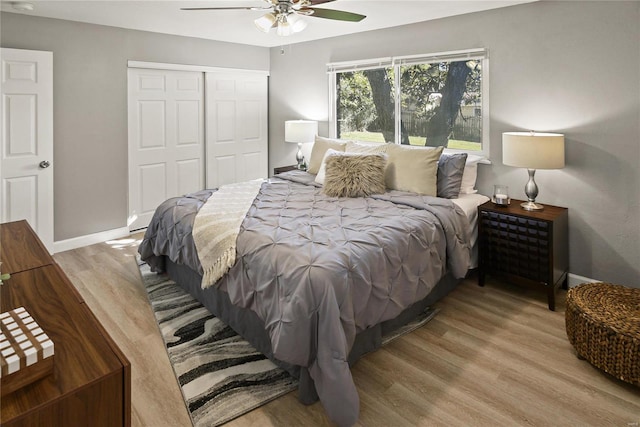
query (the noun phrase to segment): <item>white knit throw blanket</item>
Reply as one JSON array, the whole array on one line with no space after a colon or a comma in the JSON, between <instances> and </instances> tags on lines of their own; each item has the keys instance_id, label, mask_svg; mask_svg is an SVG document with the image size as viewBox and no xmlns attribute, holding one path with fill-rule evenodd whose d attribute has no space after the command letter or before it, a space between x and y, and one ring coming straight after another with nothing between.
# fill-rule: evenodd
<instances>
[{"instance_id":1,"label":"white knit throw blanket","mask_svg":"<svg viewBox=\"0 0 640 427\"><path fill-rule=\"evenodd\" d=\"M213 284L227 272L235 262L236 256L236 243L241 224L259 191L264 180L252 181L221 186L218 191L212 194L195 216L192 234L204 273L201 285L203 289Z\"/></svg>"}]
</instances>

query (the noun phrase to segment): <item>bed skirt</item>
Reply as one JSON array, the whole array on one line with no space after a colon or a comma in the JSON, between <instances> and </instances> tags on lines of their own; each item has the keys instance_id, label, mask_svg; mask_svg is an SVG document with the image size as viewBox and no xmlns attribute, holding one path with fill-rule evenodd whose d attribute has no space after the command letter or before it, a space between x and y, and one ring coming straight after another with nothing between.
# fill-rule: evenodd
<instances>
[{"instance_id":1,"label":"bed skirt","mask_svg":"<svg viewBox=\"0 0 640 427\"><path fill-rule=\"evenodd\" d=\"M169 259L165 257L164 261L167 272L170 278L204 305L210 312L229 326L277 365L299 380L299 401L305 404L311 404L317 401L318 397L313 380L305 367L289 364L274 358L271 348L271 341L260 318L251 310L235 306L231 303L227 293L214 287L201 288L202 276L185 266L176 264ZM398 317L388 320L357 334L348 359L350 367L362 356L379 348L384 335L406 324L423 312L425 308L433 304L448 294L460 281L447 273L424 299L415 303L400 313Z\"/></svg>"}]
</instances>

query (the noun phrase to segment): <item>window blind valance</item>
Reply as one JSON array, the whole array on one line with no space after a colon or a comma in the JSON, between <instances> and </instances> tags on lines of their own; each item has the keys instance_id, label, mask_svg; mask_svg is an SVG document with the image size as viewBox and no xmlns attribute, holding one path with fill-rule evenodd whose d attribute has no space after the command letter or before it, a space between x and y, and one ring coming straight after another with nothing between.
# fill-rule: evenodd
<instances>
[{"instance_id":1,"label":"window blind valance","mask_svg":"<svg viewBox=\"0 0 640 427\"><path fill-rule=\"evenodd\" d=\"M487 50L482 47L477 49L472 49L414 55L379 58L363 60L327 63L327 73L336 73L358 71L371 69L392 67L396 65L412 65L439 62L444 62L476 59L480 60L488 57Z\"/></svg>"},{"instance_id":2,"label":"window blind valance","mask_svg":"<svg viewBox=\"0 0 640 427\"><path fill-rule=\"evenodd\" d=\"M353 61L349 61L330 63L327 64L327 73L333 73L348 72L391 67L393 64L393 58L390 57L386 58L381 58Z\"/></svg>"}]
</instances>

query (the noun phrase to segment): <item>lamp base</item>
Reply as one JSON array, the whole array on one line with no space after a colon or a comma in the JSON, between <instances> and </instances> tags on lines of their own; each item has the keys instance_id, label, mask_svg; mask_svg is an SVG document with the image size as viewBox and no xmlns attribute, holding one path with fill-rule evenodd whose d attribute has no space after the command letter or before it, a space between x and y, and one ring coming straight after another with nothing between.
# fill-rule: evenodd
<instances>
[{"instance_id":1,"label":"lamp base","mask_svg":"<svg viewBox=\"0 0 640 427\"><path fill-rule=\"evenodd\" d=\"M528 169L528 173L529 177L528 181L525 187L525 193L527 196L528 201L521 203L521 207L525 210L530 211L544 210L544 206L535 202L535 198L537 197L538 193L538 188L534 178L536 170L534 169Z\"/></svg>"},{"instance_id":2,"label":"lamp base","mask_svg":"<svg viewBox=\"0 0 640 427\"><path fill-rule=\"evenodd\" d=\"M304 156L302 152L302 143L298 143L298 150L296 154L297 166L298 170L306 171L307 167L305 161Z\"/></svg>"},{"instance_id":3,"label":"lamp base","mask_svg":"<svg viewBox=\"0 0 640 427\"><path fill-rule=\"evenodd\" d=\"M540 204L530 201L521 203L521 208L528 211L532 211L543 210L544 206Z\"/></svg>"}]
</instances>

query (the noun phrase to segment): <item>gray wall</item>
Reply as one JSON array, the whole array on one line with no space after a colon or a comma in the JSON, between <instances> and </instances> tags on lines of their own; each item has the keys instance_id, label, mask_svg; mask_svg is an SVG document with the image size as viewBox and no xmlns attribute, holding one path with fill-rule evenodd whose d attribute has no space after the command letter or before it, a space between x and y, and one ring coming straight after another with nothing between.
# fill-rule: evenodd
<instances>
[{"instance_id":1,"label":"gray wall","mask_svg":"<svg viewBox=\"0 0 640 427\"><path fill-rule=\"evenodd\" d=\"M126 226L128 197L127 98L127 60L134 60L264 70L269 70L269 50L265 48L167 35L7 13L1 13L0 38L2 47L52 51L54 63L54 226L55 240L58 241Z\"/></svg>"},{"instance_id":2,"label":"gray wall","mask_svg":"<svg viewBox=\"0 0 640 427\"><path fill-rule=\"evenodd\" d=\"M490 148L492 165L479 166L478 187L481 193L490 194L494 183L507 184L513 196L524 198L526 171L501 165L501 132L517 130L555 131L565 133L567 166L561 170L541 170L536 173L540 202L568 207L570 214L570 272L581 276L640 287L640 2L567 2L538 2L389 29L294 45L281 54L280 48L271 48L270 111L270 167L295 163L295 146L284 143L284 120L303 118L320 120L320 133L327 135L328 97L326 63L331 62L485 47L490 55Z\"/></svg>"},{"instance_id":3,"label":"gray wall","mask_svg":"<svg viewBox=\"0 0 640 427\"><path fill-rule=\"evenodd\" d=\"M514 196L522 197L527 172L501 165L501 132L515 130L557 131L566 134L567 167L557 171L538 171L536 179L540 187L539 201L570 208L570 270L573 274L640 287L640 2L539 2L407 26L301 44L270 49L202 40L2 13L0 41L3 47L54 51L54 87L55 237L57 241L125 226L127 211L127 140L126 63L127 59L270 70L270 167L295 163L295 145L283 143L285 119L311 118L321 121L320 134L328 134L328 91L325 64L331 62L485 47L490 56L491 150L492 165L480 166L478 185L481 192L490 195L494 182L509 185Z\"/></svg>"}]
</instances>

